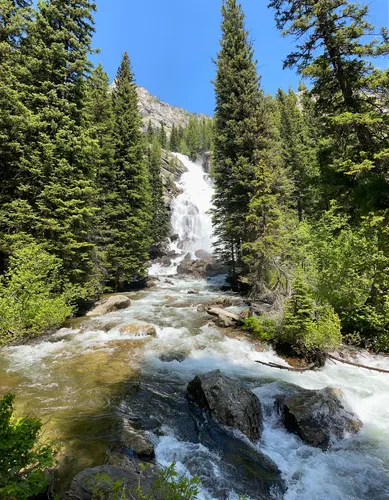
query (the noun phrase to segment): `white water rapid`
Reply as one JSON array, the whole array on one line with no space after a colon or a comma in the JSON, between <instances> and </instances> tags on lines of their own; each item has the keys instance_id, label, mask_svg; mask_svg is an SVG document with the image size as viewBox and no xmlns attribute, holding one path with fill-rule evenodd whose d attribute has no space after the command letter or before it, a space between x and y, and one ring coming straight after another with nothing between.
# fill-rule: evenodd
<instances>
[{"instance_id":1,"label":"white water rapid","mask_svg":"<svg viewBox=\"0 0 389 500\"><path fill-rule=\"evenodd\" d=\"M168 267L163 267L159 264L154 264L149 271L149 275L172 275L176 274L177 266L189 252L192 259L196 259L195 250L204 250L209 253L212 253L212 224L209 212L212 206L213 187L209 176L205 173L200 165L190 161L187 156L177 153L173 154L183 163L187 170L182 176L177 186L182 192L172 203L172 217L171 221L173 234L178 238L171 243L170 249L176 255L172 260L172 265Z\"/></svg>"},{"instance_id":2,"label":"white water rapid","mask_svg":"<svg viewBox=\"0 0 389 500\"><path fill-rule=\"evenodd\" d=\"M74 475L84 468L104 464L120 443L121 427L124 421L144 430L155 445L157 464L168 465L174 461L179 472L200 477L203 486L198 498L202 500L225 499L232 500L245 493L252 499L314 500L389 500L389 375L355 367L328 362L324 369L316 372L293 373L259 365L256 360L286 364L272 350L240 333L217 329L206 312L198 312L196 306L214 301L221 293L204 280L161 276L155 289L130 293L131 307L99 317L78 319L57 332L28 345L9 347L0 351L0 393L15 392L18 410L23 414L38 415L44 422L45 436L59 439L65 444L58 473L64 489ZM328 452L308 446L298 437L285 431L274 407L275 396L283 390L286 381L309 389L320 389L328 386L342 389L349 404L364 424L361 433L333 443ZM235 432L218 433L217 429L198 425L185 398L186 386L193 376L217 369L253 390L263 404L264 431L259 441L253 444ZM180 252L193 252L200 248L211 250L209 217L205 214L209 208L212 189L200 167L181 157L188 169L181 182L184 192L175 202L173 225L184 245ZM257 482L261 471L258 460L268 456L278 467L286 491L270 490L266 493ZM361 353L355 362L389 369L389 358ZM157 336L148 336L133 330L141 325L153 325Z\"/></svg>"}]
</instances>

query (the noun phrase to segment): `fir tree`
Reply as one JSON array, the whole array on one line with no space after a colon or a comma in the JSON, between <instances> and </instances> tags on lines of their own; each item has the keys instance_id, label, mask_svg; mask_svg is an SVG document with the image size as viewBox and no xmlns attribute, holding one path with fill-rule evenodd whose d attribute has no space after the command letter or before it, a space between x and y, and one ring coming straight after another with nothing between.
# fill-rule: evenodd
<instances>
[{"instance_id":1,"label":"fir tree","mask_svg":"<svg viewBox=\"0 0 389 500\"><path fill-rule=\"evenodd\" d=\"M387 29L381 29L382 39L366 40L366 36L374 36L375 28L367 21L368 7L345 0L274 0L269 3L275 10L277 24L285 35L292 35L300 42L284 63L284 67L297 67L298 71L311 79L313 83L312 93L316 100L316 106L325 127L325 135L332 139L323 143L321 156L324 160L322 166L328 183L332 183L332 189L328 191L330 197L343 198L343 204L351 210L362 213L372 209L389 208L388 198L385 194L389 188L387 175L389 152L389 140L386 132L389 122L389 115L383 112L385 104L385 91L388 87L387 72L380 71L372 65L372 58L389 54L389 41Z\"/></svg>"},{"instance_id":2,"label":"fir tree","mask_svg":"<svg viewBox=\"0 0 389 500\"><path fill-rule=\"evenodd\" d=\"M294 195L296 208L300 222L305 212L313 212L317 199L316 193L319 182L319 170L316 156L317 151L313 142L303 113L299 108L296 94L291 89L287 95L283 90L279 89L277 96L277 100L279 115L279 126L282 143L283 157L285 166L294 182Z\"/></svg>"},{"instance_id":3,"label":"fir tree","mask_svg":"<svg viewBox=\"0 0 389 500\"><path fill-rule=\"evenodd\" d=\"M154 140L155 136L155 133L152 124L151 120L148 121L147 134L147 140L149 144L152 144Z\"/></svg>"},{"instance_id":4,"label":"fir tree","mask_svg":"<svg viewBox=\"0 0 389 500\"><path fill-rule=\"evenodd\" d=\"M107 246L107 257L109 276L109 282L114 290L123 290L127 284L137 277L143 277L146 273L144 264L148 257L148 250L150 246L150 201L149 186L146 163L144 157L143 136L141 130L141 117L138 111L138 100L134 76L131 69L129 56L125 52L115 80L116 85L112 93L114 120L114 127L113 140L115 149L114 156L114 171L111 178L113 183L110 190L110 197L106 205L106 218L110 232L110 240Z\"/></svg>"},{"instance_id":5,"label":"fir tree","mask_svg":"<svg viewBox=\"0 0 389 500\"><path fill-rule=\"evenodd\" d=\"M159 132L159 141L162 148L162 149L166 149L167 147L167 136L165 128L164 123L162 123Z\"/></svg>"},{"instance_id":6,"label":"fir tree","mask_svg":"<svg viewBox=\"0 0 389 500\"><path fill-rule=\"evenodd\" d=\"M25 62L20 53L20 44L32 16L31 2L20 0L3 0L0 4L0 165L1 171L0 194L0 212L6 213L5 205L15 198L17 185L21 170L22 153L26 142L29 123L29 113L22 100L22 89L20 83L20 75L24 70ZM6 240L6 236L9 231L8 225L2 221L2 217L0 215L0 273L5 269L7 257L9 253L9 245Z\"/></svg>"},{"instance_id":7,"label":"fir tree","mask_svg":"<svg viewBox=\"0 0 389 500\"><path fill-rule=\"evenodd\" d=\"M217 73L215 82L216 102L215 118L214 163L215 190L213 220L220 254L232 264L234 273L236 262L241 263L241 245L247 238L247 227L246 220L249 210L251 182L254 178L254 170L258 160L258 142L261 130L259 119L260 102L262 98L259 88L259 78L257 74L252 44L248 41L248 33L245 28L242 7L234 0L228 0L223 4L222 11L223 17L221 47L217 61Z\"/></svg>"},{"instance_id":8,"label":"fir tree","mask_svg":"<svg viewBox=\"0 0 389 500\"><path fill-rule=\"evenodd\" d=\"M177 129L175 126L175 124L173 124L172 131L171 131L169 147L170 151L174 152L178 152L179 150L179 138Z\"/></svg>"},{"instance_id":9,"label":"fir tree","mask_svg":"<svg viewBox=\"0 0 389 500\"><path fill-rule=\"evenodd\" d=\"M235 276L237 264L245 272L244 263L249 265L252 285L262 290L266 281L265 269L271 260L277 261L275 250L271 248L278 238L277 234L285 224L281 222L282 200L286 191L278 144L279 139L275 125L273 105L271 101L265 98L260 88L252 44L248 41L248 33L245 28L243 8L234 0L227 0L222 7L223 14L221 48L217 62L217 74L215 82L216 100L216 109L214 121L214 164L215 190L213 218L220 254L232 264L232 271ZM243 251L247 253L244 259Z\"/></svg>"},{"instance_id":10,"label":"fir tree","mask_svg":"<svg viewBox=\"0 0 389 500\"><path fill-rule=\"evenodd\" d=\"M9 234L23 240L29 235L43 243L64 262L64 274L70 282L85 288L83 293L92 294L95 289L93 253L94 247L91 241L91 230L94 224L95 186L95 145L85 124L85 94L84 75L88 73L90 65L87 54L91 52L91 39L94 31L92 14L96 6L86 0L82 0L75 5L58 0L40 2L35 21L29 24L26 36L20 41L20 50L26 67L21 79L24 88L23 103L33 118L30 124L28 141L24 147L19 169L18 184L14 200L8 204L5 224Z\"/></svg>"},{"instance_id":11,"label":"fir tree","mask_svg":"<svg viewBox=\"0 0 389 500\"><path fill-rule=\"evenodd\" d=\"M158 141L154 141L152 145L150 146L148 156L148 163L150 184L151 196L151 232L152 242L154 246L159 247L165 242L170 232L168 211L164 201L163 185L161 173L162 153L161 147Z\"/></svg>"}]
</instances>

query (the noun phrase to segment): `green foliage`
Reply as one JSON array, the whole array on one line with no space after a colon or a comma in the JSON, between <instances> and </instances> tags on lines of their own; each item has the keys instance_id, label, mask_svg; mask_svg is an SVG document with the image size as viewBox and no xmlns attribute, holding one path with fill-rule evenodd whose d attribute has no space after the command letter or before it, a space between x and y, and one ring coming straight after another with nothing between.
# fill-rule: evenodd
<instances>
[{"instance_id":1,"label":"green foliage","mask_svg":"<svg viewBox=\"0 0 389 500\"><path fill-rule=\"evenodd\" d=\"M279 335L279 326L276 320L271 318L267 316L261 316L259 317L250 317L245 320L244 324L243 329L250 332L261 340L267 342L271 341L276 340Z\"/></svg>"},{"instance_id":2,"label":"green foliage","mask_svg":"<svg viewBox=\"0 0 389 500\"><path fill-rule=\"evenodd\" d=\"M44 472L55 464L54 457L55 451L51 445L39 445L38 441L41 429L41 423L38 419L30 417L14 418L13 411L14 395L6 394L0 401L0 498L12 500L26 500L42 492L48 484L48 479Z\"/></svg>"},{"instance_id":3,"label":"green foliage","mask_svg":"<svg viewBox=\"0 0 389 500\"><path fill-rule=\"evenodd\" d=\"M165 241L170 232L170 225L169 214L166 206L164 200L163 186L161 173L162 153L160 144L156 140L149 146L148 153L148 159L149 179L151 191L151 231L152 243L157 246L158 246Z\"/></svg>"},{"instance_id":4,"label":"green foliage","mask_svg":"<svg viewBox=\"0 0 389 500\"><path fill-rule=\"evenodd\" d=\"M93 487L93 500L103 500L108 498L111 500L129 500L135 498L142 500L151 500L155 498L174 500L194 500L197 498L201 484L197 477L189 478L184 475L180 475L175 468L175 462L169 466L159 469L155 481L147 495L143 490L142 485L142 475L148 466L142 463L140 464L141 472L138 486L136 490L128 496L125 491L125 486L122 481L113 482L111 478L105 474L98 475L94 478L97 483Z\"/></svg>"},{"instance_id":5,"label":"green foliage","mask_svg":"<svg viewBox=\"0 0 389 500\"><path fill-rule=\"evenodd\" d=\"M286 301L282 329L281 340L288 343L304 354L315 349L326 350L330 350L340 346L342 340L340 328L340 322L339 318L331 306L327 304L322 306L318 306L313 297L312 291L310 287L305 281L301 274L295 278L293 285L293 291L291 297Z\"/></svg>"},{"instance_id":6,"label":"green foliage","mask_svg":"<svg viewBox=\"0 0 389 500\"><path fill-rule=\"evenodd\" d=\"M11 257L8 273L0 281L0 346L23 335L37 335L43 333L49 329L59 327L72 312L72 308L69 304L70 289L66 292L60 292L61 274L62 269L61 262L58 258L50 254L37 244L31 244L17 249Z\"/></svg>"}]
</instances>

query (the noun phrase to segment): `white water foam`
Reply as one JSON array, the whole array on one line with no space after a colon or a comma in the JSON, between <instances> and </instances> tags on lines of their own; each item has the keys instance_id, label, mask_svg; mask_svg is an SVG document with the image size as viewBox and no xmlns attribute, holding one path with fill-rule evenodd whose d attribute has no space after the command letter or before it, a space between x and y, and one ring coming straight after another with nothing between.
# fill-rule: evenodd
<instances>
[{"instance_id":1,"label":"white water foam","mask_svg":"<svg viewBox=\"0 0 389 500\"><path fill-rule=\"evenodd\" d=\"M173 234L178 235L178 239L171 243L170 250L175 252L179 256L173 259L171 267L163 267L159 264L152 265L149 271L149 275L173 275L177 273L177 267L187 254L190 253L192 259L196 259L195 250L204 250L209 253L212 253L212 226L211 217L209 211L212 207L213 188L211 179L203 170L202 166L189 160L187 156L177 153L173 154L183 163L187 170L182 176L177 186L182 192L172 203L172 217L171 221Z\"/></svg>"}]
</instances>

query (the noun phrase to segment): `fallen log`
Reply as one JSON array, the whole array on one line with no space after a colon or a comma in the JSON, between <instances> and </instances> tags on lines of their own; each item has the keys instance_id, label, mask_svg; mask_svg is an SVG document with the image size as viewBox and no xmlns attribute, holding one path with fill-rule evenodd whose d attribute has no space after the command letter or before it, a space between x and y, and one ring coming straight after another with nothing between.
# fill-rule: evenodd
<instances>
[{"instance_id":1,"label":"fallen log","mask_svg":"<svg viewBox=\"0 0 389 500\"><path fill-rule=\"evenodd\" d=\"M269 367L274 368L296 372L303 372L311 370L316 366L316 363L313 363L308 366L303 368L299 368L289 367L270 362L271 363L267 363L260 361L256 360L255 362Z\"/></svg>"},{"instance_id":2,"label":"fallen log","mask_svg":"<svg viewBox=\"0 0 389 500\"><path fill-rule=\"evenodd\" d=\"M329 359L353 366L361 368L379 372L382 373L389 373L389 370L387 370L380 368L372 367L365 365L345 360L336 356L330 355L328 354L327 356Z\"/></svg>"}]
</instances>

